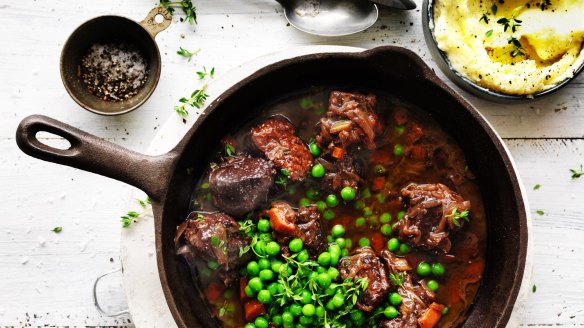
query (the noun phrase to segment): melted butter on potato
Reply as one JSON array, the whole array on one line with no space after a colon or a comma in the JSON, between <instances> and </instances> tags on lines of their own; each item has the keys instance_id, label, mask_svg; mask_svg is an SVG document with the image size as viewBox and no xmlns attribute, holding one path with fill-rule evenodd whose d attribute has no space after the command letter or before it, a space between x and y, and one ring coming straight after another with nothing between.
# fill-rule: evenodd
<instances>
[{"instance_id":1,"label":"melted butter on potato","mask_svg":"<svg viewBox=\"0 0 584 328\"><path fill-rule=\"evenodd\" d=\"M499 92L518 95L530 95L552 87L573 76L574 72L584 61L584 52L582 48L584 40L584 0L551 0L551 5L544 10L539 7L540 1L529 1L507 0L502 3L498 1L464 0L437 0L434 5L434 32L439 48L446 53L454 69L466 76L480 85ZM519 20L515 33L509 27L505 32L503 25L496 22L503 18ZM510 37L516 38L522 44L520 50L524 55L511 56L516 48L509 41ZM497 4L497 14L493 15L491 8L493 4ZM481 19L482 14L487 14L488 23Z\"/></svg>"}]
</instances>

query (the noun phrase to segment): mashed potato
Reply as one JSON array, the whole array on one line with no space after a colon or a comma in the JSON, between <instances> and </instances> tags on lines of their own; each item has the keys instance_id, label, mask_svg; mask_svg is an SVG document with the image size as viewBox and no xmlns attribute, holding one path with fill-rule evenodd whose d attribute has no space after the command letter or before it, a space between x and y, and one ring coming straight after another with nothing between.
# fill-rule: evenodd
<instances>
[{"instance_id":1,"label":"mashed potato","mask_svg":"<svg viewBox=\"0 0 584 328\"><path fill-rule=\"evenodd\" d=\"M434 4L434 34L439 48L446 53L453 68L483 87L502 93L516 95L530 95L546 90L571 77L584 61L584 0L551 0L546 2L519 0L492 1L486 0L436 0ZM505 32L506 20L508 26Z\"/></svg>"}]
</instances>

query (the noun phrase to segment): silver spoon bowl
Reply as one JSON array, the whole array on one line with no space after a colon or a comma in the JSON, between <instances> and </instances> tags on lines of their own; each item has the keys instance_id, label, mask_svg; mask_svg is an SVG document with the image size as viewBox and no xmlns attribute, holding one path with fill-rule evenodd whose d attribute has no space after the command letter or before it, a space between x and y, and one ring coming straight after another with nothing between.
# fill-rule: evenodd
<instances>
[{"instance_id":1,"label":"silver spoon bowl","mask_svg":"<svg viewBox=\"0 0 584 328\"><path fill-rule=\"evenodd\" d=\"M307 33L323 36L340 36L352 34L365 30L374 24L378 18L379 12L376 4L367 0L276 0L283 6L285 16L289 23L298 29ZM411 9L415 8L415 4L410 0L384 0L381 4L394 8L401 9Z\"/></svg>"}]
</instances>

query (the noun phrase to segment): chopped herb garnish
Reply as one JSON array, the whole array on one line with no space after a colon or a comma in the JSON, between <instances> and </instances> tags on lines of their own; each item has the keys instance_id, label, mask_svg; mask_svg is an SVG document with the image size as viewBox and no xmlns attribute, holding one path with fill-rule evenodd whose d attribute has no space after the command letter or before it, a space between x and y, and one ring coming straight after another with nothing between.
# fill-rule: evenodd
<instances>
[{"instance_id":1,"label":"chopped herb garnish","mask_svg":"<svg viewBox=\"0 0 584 328\"><path fill-rule=\"evenodd\" d=\"M508 29L511 29L511 32L515 33L517 30L517 28L521 26L522 21L515 18L510 19L506 18L502 18L497 21L497 23L503 25L505 33Z\"/></svg>"},{"instance_id":2,"label":"chopped herb garnish","mask_svg":"<svg viewBox=\"0 0 584 328\"><path fill-rule=\"evenodd\" d=\"M488 30L485 34L486 37L491 37L493 33L493 29L489 29L491 30Z\"/></svg>"},{"instance_id":3,"label":"chopped herb garnish","mask_svg":"<svg viewBox=\"0 0 584 328\"><path fill-rule=\"evenodd\" d=\"M275 183L284 187L285 189L288 183L288 176L282 175L280 175L276 178Z\"/></svg>"},{"instance_id":4,"label":"chopped herb garnish","mask_svg":"<svg viewBox=\"0 0 584 328\"><path fill-rule=\"evenodd\" d=\"M532 293L535 293L537 289L536 285L534 284L532 288Z\"/></svg>"},{"instance_id":5,"label":"chopped herb garnish","mask_svg":"<svg viewBox=\"0 0 584 328\"><path fill-rule=\"evenodd\" d=\"M285 176L287 177L290 176L290 172L286 169L281 169L281 173Z\"/></svg>"},{"instance_id":6,"label":"chopped herb garnish","mask_svg":"<svg viewBox=\"0 0 584 328\"><path fill-rule=\"evenodd\" d=\"M176 1L164 0L160 0L160 6L165 8L170 12L168 13L174 14L176 7L180 7L186 16L184 19L182 18L179 20L184 21L188 21L190 24L197 23L196 7L193 5L191 0Z\"/></svg>"},{"instance_id":7,"label":"chopped herb garnish","mask_svg":"<svg viewBox=\"0 0 584 328\"><path fill-rule=\"evenodd\" d=\"M229 144L226 144L225 149L225 154L230 157L234 155L235 155L236 151L233 145Z\"/></svg>"},{"instance_id":8,"label":"chopped herb garnish","mask_svg":"<svg viewBox=\"0 0 584 328\"><path fill-rule=\"evenodd\" d=\"M135 222L142 216L146 213L151 206L151 199L148 197L144 198L146 199L140 200L142 199L137 199L138 204L143 208L143 212L130 211L125 214L127 215L121 216L122 227L126 228L130 226L133 222Z\"/></svg>"},{"instance_id":9,"label":"chopped herb garnish","mask_svg":"<svg viewBox=\"0 0 584 328\"><path fill-rule=\"evenodd\" d=\"M533 190L537 190L541 188L541 185L540 184L536 184L533 188Z\"/></svg>"},{"instance_id":10,"label":"chopped herb garnish","mask_svg":"<svg viewBox=\"0 0 584 328\"><path fill-rule=\"evenodd\" d=\"M496 4L493 4L491 8L491 11L493 15L496 15L497 14L498 8Z\"/></svg>"},{"instance_id":11,"label":"chopped herb garnish","mask_svg":"<svg viewBox=\"0 0 584 328\"><path fill-rule=\"evenodd\" d=\"M405 279L404 274L401 272L399 272L395 274L391 273L389 274L390 278L390 279L395 286L401 286L403 283Z\"/></svg>"},{"instance_id":12,"label":"chopped herb garnish","mask_svg":"<svg viewBox=\"0 0 584 328\"><path fill-rule=\"evenodd\" d=\"M186 107L188 106L200 109L204 104L209 95L204 92L207 86L206 84L200 89L195 91L191 94L190 98L183 98L178 101L182 103L182 105L175 106L175 110L179 116L183 118L187 117L189 113Z\"/></svg>"},{"instance_id":13,"label":"chopped herb garnish","mask_svg":"<svg viewBox=\"0 0 584 328\"><path fill-rule=\"evenodd\" d=\"M451 217L452 218L452 222L458 227L460 227L460 223L459 220L462 219L468 222L469 222L469 211L467 210L461 211L463 212L458 212L458 208L454 208L452 211L447 217Z\"/></svg>"},{"instance_id":14,"label":"chopped herb garnish","mask_svg":"<svg viewBox=\"0 0 584 328\"><path fill-rule=\"evenodd\" d=\"M214 66L208 73L205 66L203 66L203 71L199 71L195 73L199 76L199 80L201 80L208 76L211 78L214 78L215 70Z\"/></svg>"},{"instance_id":15,"label":"chopped herb garnish","mask_svg":"<svg viewBox=\"0 0 584 328\"><path fill-rule=\"evenodd\" d=\"M479 20L479 22L483 21L487 24L489 23L489 19L486 13L484 13Z\"/></svg>"},{"instance_id":16,"label":"chopped herb garnish","mask_svg":"<svg viewBox=\"0 0 584 328\"><path fill-rule=\"evenodd\" d=\"M182 47L179 47L179 49L177 52L177 54L184 57L188 59L189 63L191 61L193 56L197 54L202 49L198 49L192 52L187 50Z\"/></svg>"},{"instance_id":17,"label":"chopped herb garnish","mask_svg":"<svg viewBox=\"0 0 584 328\"><path fill-rule=\"evenodd\" d=\"M58 233L62 232L63 228L59 226L55 227L50 231L52 231L56 233Z\"/></svg>"},{"instance_id":18,"label":"chopped herb garnish","mask_svg":"<svg viewBox=\"0 0 584 328\"><path fill-rule=\"evenodd\" d=\"M508 40L508 44L512 44L514 48L511 52L511 56L513 57L520 56L525 56L524 49L518 39L512 36Z\"/></svg>"},{"instance_id":19,"label":"chopped herb garnish","mask_svg":"<svg viewBox=\"0 0 584 328\"><path fill-rule=\"evenodd\" d=\"M545 214L543 210L537 210L536 213L541 216Z\"/></svg>"},{"instance_id":20,"label":"chopped herb garnish","mask_svg":"<svg viewBox=\"0 0 584 328\"><path fill-rule=\"evenodd\" d=\"M574 169L570 169L570 171L572 174L572 179L576 179L579 178L584 175L584 172L583 165L580 165L580 167L579 171L578 171Z\"/></svg>"}]
</instances>

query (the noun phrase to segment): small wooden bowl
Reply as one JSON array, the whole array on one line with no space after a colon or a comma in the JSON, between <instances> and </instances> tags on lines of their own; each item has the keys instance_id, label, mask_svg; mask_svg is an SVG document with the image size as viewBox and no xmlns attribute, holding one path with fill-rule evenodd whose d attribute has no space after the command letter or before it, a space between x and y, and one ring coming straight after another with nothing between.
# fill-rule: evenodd
<instances>
[{"instance_id":1,"label":"small wooden bowl","mask_svg":"<svg viewBox=\"0 0 584 328\"><path fill-rule=\"evenodd\" d=\"M127 113L139 107L150 97L159 81L161 69L161 59L159 49L154 39L157 34L167 28L171 23L172 16L165 8L157 7L150 11L144 20L139 23L125 17L109 15L93 18L80 26L70 35L63 48L60 60L60 70L63 83L70 96L82 107L94 113L111 116ZM148 64L148 77L139 93L129 99L117 102L105 101L90 93L79 77L79 67L82 57L94 43L111 41L113 40L130 43L136 46L143 54Z\"/></svg>"}]
</instances>

